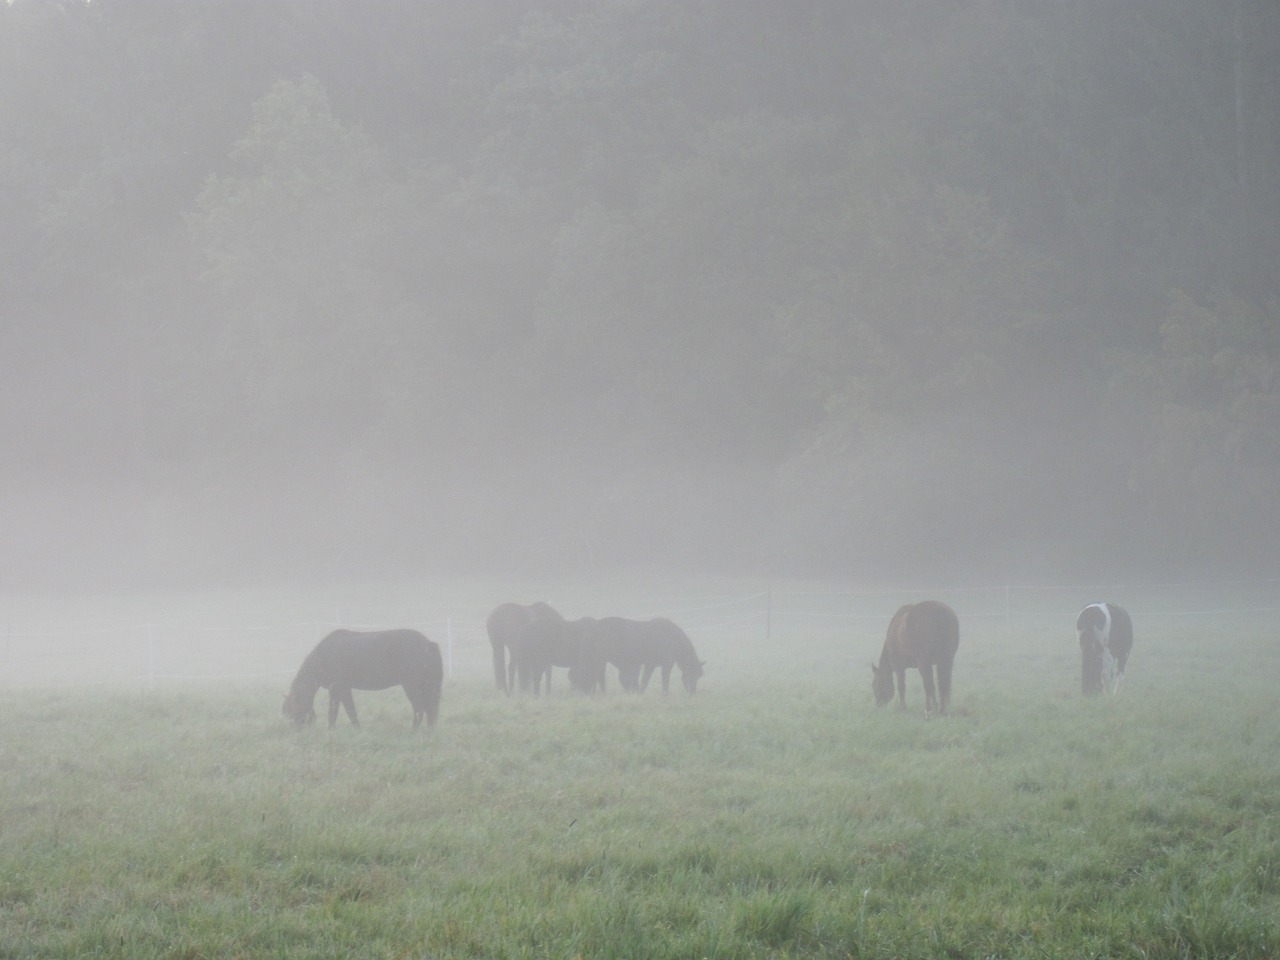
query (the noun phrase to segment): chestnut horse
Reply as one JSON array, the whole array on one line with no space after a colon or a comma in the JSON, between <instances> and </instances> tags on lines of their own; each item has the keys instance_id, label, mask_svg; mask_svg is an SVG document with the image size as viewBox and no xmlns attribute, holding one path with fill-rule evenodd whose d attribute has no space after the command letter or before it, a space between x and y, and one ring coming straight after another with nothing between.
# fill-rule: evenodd
<instances>
[{"instance_id":1,"label":"chestnut horse","mask_svg":"<svg viewBox=\"0 0 1280 960\"><path fill-rule=\"evenodd\" d=\"M284 700L282 714L300 725L315 720L314 699L319 687L329 690L328 719L330 728L336 724L339 706L344 706L352 725L359 726L352 694L353 689L380 690L395 686L402 686L413 708L415 730L425 716L429 726L436 724L443 680L443 666L439 646L417 631L404 629L362 633L339 629L325 636L304 660Z\"/></svg>"},{"instance_id":2,"label":"chestnut horse","mask_svg":"<svg viewBox=\"0 0 1280 960\"><path fill-rule=\"evenodd\" d=\"M893 699L895 676L900 709L905 707L905 672L909 667L920 670L926 694L926 718L935 710L945 714L950 702L953 663L959 641L959 628L957 615L947 604L934 600L926 601L901 607L890 621L879 665L873 664L873 689L877 706L884 706ZM934 674L936 664L939 689L935 693Z\"/></svg>"},{"instance_id":3,"label":"chestnut horse","mask_svg":"<svg viewBox=\"0 0 1280 960\"><path fill-rule=\"evenodd\" d=\"M1082 658L1082 692L1086 695L1099 694L1105 689L1113 694L1117 692L1133 645L1133 631L1131 619L1127 611L1115 603L1094 603L1083 608L1078 615L1076 625Z\"/></svg>"}]
</instances>

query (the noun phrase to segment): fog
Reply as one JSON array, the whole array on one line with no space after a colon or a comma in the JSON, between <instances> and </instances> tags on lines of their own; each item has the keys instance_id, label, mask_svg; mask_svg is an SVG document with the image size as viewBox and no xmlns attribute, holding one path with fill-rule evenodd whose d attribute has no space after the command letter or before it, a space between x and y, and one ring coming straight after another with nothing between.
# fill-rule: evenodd
<instances>
[{"instance_id":1,"label":"fog","mask_svg":"<svg viewBox=\"0 0 1280 960\"><path fill-rule=\"evenodd\" d=\"M1074 4L547 2L165 4L124 0L13 0L0 6L0 398L0 575L9 591L112 586L159 588L455 574L506 576L649 567L733 574L986 579L1274 575L1280 548L1280 7L1270 1L1094 0Z\"/></svg>"}]
</instances>

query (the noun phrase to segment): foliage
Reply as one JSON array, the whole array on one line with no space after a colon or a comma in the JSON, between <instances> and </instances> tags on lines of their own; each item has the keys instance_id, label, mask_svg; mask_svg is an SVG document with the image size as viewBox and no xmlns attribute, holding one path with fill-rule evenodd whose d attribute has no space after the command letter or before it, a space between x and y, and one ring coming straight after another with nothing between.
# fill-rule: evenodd
<instances>
[{"instance_id":1,"label":"foliage","mask_svg":"<svg viewBox=\"0 0 1280 960\"><path fill-rule=\"evenodd\" d=\"M0 7L0 205L6 304L3 439L12 463L0 480L18 518L49 512L75 518L41 563L10 553L4 571L35 579L111 564L143 577L247 570L339 552L350 566L421 556L427 538L454 564L589 562L607 545L634 560L913 570L964 567L979 551L992 565L1089 565L1100 548L1123 562L1190 568L1276 561L1263 536L1277 474L1273 379L1280 242L1280 127L1268 110L1280 94L1280 14L1260 0L1211 7L1185 0L1043 6L801 3L747 8L729 2L381 4L156 5L110 0L14 0Z\"/></svg>"},{"instance_id":2,"label":"foliage","mask_svg":"<svg viewBox=\"0 0 1280 960\"><path fill-rule=\"evenodd\" d=\"M1161 326L1161 352L1141 382L1149 392L1154 428L1134 481L1151 500L1153 512L1182 515L1184 523L1166 536L1170 549L1190 553L1197 541L1243 552L1252 559L1266 554L1265 531L1278 520L1274 498L1274 469L1280 455L1280 379L1277 368L1280 345L1278 318L1234 299L1217 299L1206 308L1180 291L1171 297L1167 317Z\"/></svg>"}]
</instances>

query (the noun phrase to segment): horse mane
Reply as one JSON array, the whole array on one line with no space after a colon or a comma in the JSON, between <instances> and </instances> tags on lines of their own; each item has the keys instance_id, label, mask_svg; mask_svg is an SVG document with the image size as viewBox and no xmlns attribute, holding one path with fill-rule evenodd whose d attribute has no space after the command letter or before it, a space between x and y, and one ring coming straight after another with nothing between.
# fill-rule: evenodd
<instances>
[{"instance_id":1,"label":"horse mane","mask_svg":"<svg viewBox=\"0 0 1280 960\"><path fill-rule=\"evenodd\" d=\"M691 640L682 628L672 621L660 616L653 621L661 633L665 633L672 642L671 650L674 660L680 667L682 671L701 668L702 663L697 656Z\"/></svg>"},{"instance_id":2,"label":"horse mane","mask_svg":"<svg viewBox=\"0 0 1280 960\"><path fill-rule=\"evenodd\" d=\"M318 691L323 684L317 673L317 664L326 654L327 649L342 631L333 631L322 639L306 656L292 682L285 701L286 709L299 724L315 718L314 699Z\"/></svg>"}]
</instances>

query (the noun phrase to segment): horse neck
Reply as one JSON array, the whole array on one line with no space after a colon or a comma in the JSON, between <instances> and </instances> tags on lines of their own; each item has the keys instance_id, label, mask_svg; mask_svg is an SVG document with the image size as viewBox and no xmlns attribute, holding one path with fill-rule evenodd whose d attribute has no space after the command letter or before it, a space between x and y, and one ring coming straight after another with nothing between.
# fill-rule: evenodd
<instances>
[{"instance_id":1,"label":"horse neck","mask_svg":"<svg viewBox=\"0 0 1280 960\"><path fill-rule=\"evenodd\" d=\"M289 694L293 703L310 706L313 702L321 683L305 661L292 683Z\"/></svg>"},{"instance_id":2,"label":"horse neck","mask_svg":"<svg viewBox=\"0 0 1280 960\"><path fill-rule=\"evenodd\" d=\"M685 671L700 668L701 662L698 658L691 642L686 640L678 644L675 653L675 659L682 671Z\"/></svg>"}]
</instances>

